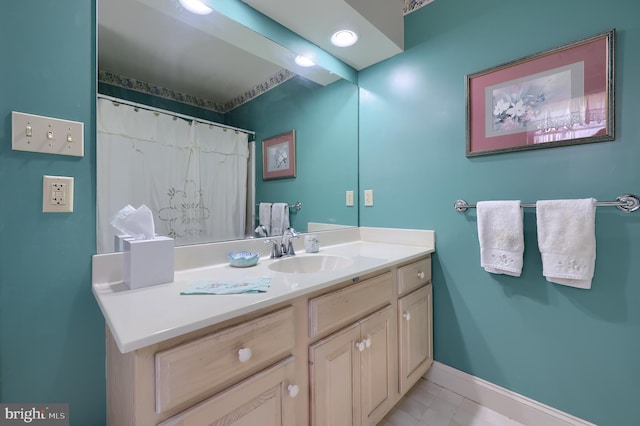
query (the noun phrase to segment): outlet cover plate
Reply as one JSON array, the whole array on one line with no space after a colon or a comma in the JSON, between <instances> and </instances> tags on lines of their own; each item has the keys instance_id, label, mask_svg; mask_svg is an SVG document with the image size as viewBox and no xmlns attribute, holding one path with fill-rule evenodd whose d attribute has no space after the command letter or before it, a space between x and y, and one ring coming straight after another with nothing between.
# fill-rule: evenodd
<instances>
[{"instance_id":1,"label":"outlet cover plate","mask_svg":"<svg viewBox=\"0 0 640 426\"><path fill-rule=\"evenodd\" d=\"M74 189L74 177L56 176L51 176L45 175L43 178L43 212L64 213L68 213L73 212L73 205L74 201L73 197Z\"/></svg>"}]
</instances>

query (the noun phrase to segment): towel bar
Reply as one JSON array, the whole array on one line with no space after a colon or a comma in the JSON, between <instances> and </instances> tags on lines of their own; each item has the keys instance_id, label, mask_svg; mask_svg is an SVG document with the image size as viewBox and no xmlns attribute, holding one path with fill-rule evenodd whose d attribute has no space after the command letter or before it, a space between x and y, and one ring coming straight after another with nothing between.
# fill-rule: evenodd
<instances>
[{"instance_id":1,"label":"towel bar","mask_svg":"<svg viewBox=\"0 0 640 426\"><path fill-rule=\"evenodd\" d=\"M293 204L289 204L289 208L294 210L297 211L301 210L302 208L302 202L299 201ZM260 203L256 204L256 207L259 207Z\"/></svg>"},{"instance_id":2,"label":"towel bar","mask_svg":"<svg viewBox=\"0 0 640 426\"><path fill-rule=\"evenodd\" d=\"M598 201L594 204L597 206L614 206L623 212L630 213L640 209L640 199L638 196L631 194L626 194L617 197L615 201ZM465 200L459 199L454 204L455 210L461 213L466 212L467 209L472 208L476 208L476 205L472 204L468 204ZM526 208L535 207L536 203L521 203L521 207Z\"/></svg>"}]
</instances>

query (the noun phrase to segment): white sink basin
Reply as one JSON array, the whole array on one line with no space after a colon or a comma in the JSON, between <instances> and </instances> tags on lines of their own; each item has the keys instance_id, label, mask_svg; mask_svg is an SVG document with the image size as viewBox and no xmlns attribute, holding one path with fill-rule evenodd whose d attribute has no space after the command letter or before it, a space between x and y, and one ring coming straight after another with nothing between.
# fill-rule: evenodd
<instances>
[{"instance_id":1,"label":"white sink basin","mask_svg":"<svg viewBox=\"0 0 640 426\"><path fill-rule=\"evenodd\" d=\"M320 254L301 257L290 257L275 261L267 267L275 272L294 273L311 273L340 270L353 264L353 260L347 257Z\"/></svg>"}]
</instances>

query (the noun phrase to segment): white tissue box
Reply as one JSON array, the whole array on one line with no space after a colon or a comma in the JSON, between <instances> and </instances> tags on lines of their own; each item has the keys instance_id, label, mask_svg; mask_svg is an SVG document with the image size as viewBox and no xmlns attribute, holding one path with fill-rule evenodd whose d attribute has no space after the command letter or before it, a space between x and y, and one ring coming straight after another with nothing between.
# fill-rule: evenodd
<instances>
[{"instance_id":1,"label":"white tissue box","mask_svg":"<svg viewBox=\"0 0 640 426\"><path fill-rule=\"evenodd\" d=\"M130 235L115 235L114 238L114 251L116 252L120 252L124 251L124 241L128 239L132 239L134 238Z\"/></svg>"},{"instance_id":2,"label":"white tissue box","mask_svg":"<svg viewBox=\"0 0 640 426\"><path fill-rule=\"evenodd\" d=\"M124 283L130 289L135 289L165 283L170 283L174 281L174 239L168 237L158 236L153 239L145 240L123 240L124 256Z\"/></svg>"}]
</instances>

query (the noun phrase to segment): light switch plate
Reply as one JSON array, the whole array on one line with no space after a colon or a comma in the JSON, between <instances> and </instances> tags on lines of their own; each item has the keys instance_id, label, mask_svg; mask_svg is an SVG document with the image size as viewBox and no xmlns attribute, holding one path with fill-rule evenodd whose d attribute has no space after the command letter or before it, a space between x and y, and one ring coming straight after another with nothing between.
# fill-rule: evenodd
<instances>
[{"instance_id":1,"label":"light switch plate","mask_svg":"<svg viewBox=\"0 0 640 426\"><path fill-rule=\"evenodd\" d=\"M61 155L77 156L84 157L84 136L83 123L35 115L12 111L12 150L27 151Z\"/></svg>"},{"instance_id":2,"label":"light switch plate","mask_svg":"<svg viewBox=\"0 0 640 426\"><path fill-rule=\"evenodd\" d=\"M369 189L370 190L364 190L364 205L367 206L372 206L374 205L373 198L373 190Z\"/></svg>"},{"instance_id":3,"label":"light switch plate","mask_svg":"<svg viewBox=\"0 0 640 426\"><path fill-rule=\"evenodd\" d=\"M347 190L346 193L346 206L354 206L354 191L352 190Z\"/></svg>"},{"instance_id":4,"label":"light switch plate","mask_svg":"<svg viewBox=\"0 0 640 426\"><path fill-rule=\"evenodd\" d=\"M66 213L73 212L73 207L74 199L73 195L74 191L74 177L54 176L45 175L43 178L43 212Z\"/></svg>"}]
</instances>

